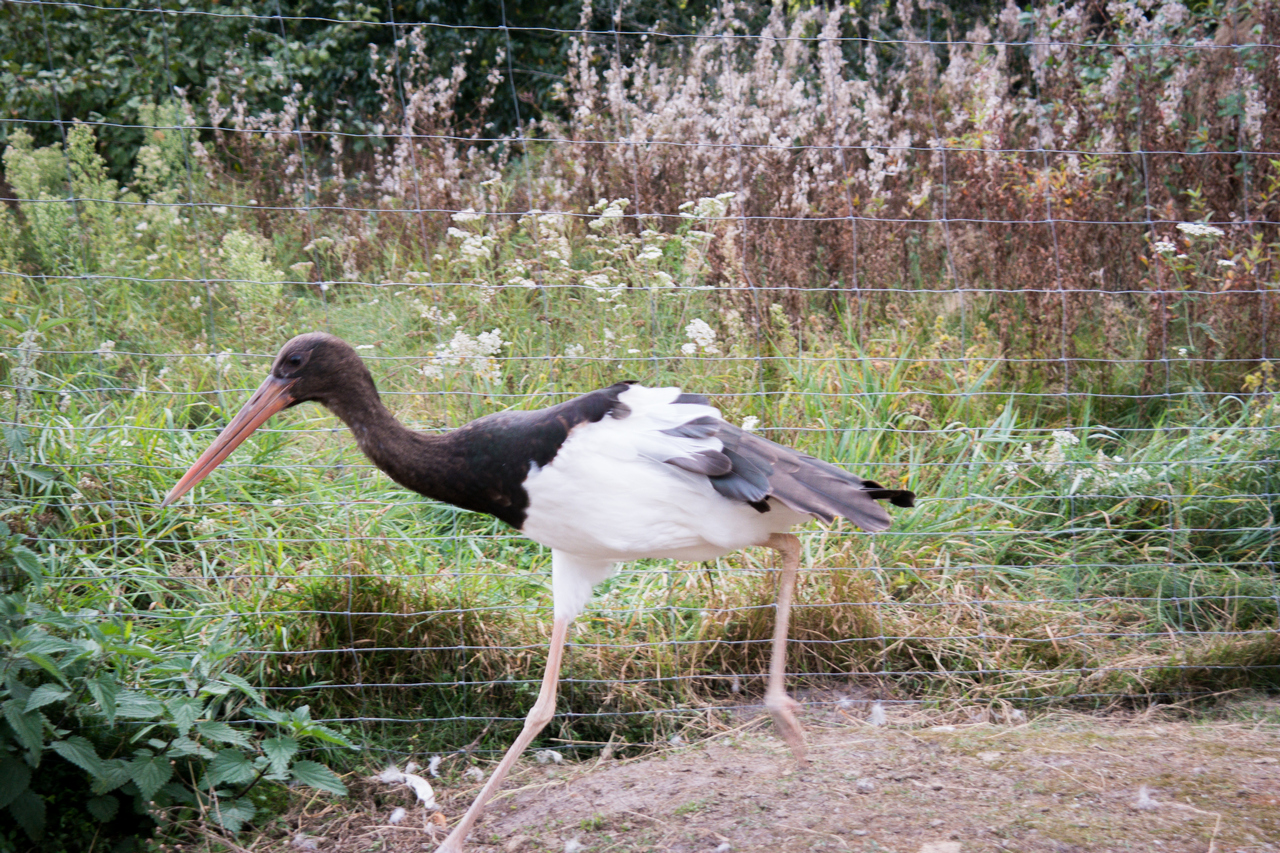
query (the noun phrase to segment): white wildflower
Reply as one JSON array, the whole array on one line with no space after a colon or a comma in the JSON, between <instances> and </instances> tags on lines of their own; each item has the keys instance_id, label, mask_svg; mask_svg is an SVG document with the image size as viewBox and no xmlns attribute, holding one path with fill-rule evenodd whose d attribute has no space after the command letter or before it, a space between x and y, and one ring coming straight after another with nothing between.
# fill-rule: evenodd
<instances>
[{"instance_id":1,"label":"white wildflower","mask_svg":"<svg viewBox=\"0 0 1280 853\"><path fill-rule=\"evenodd\" d=\"M1196 237L1219 237L1223 236L1225 232L1221 229L1215 226L1200 222L1186 222L1177 224L1176 228L1189 236Z\"/></svg>"},{"instance_id":2,"label":"white wildflower","mask_svg":"<svg viewBox=\"0 0 1280 853\"><path fill-rule=\"evenodd\" d=\"M600 217L588 223L588 227L594 230L601 230L612 221L619 220L623 217L625 207L630 203L629 199L621 198L613 201L600 200L596 206L603 207Z\"/></svg>"},{"instance_id":3,"label":"white wildflower","mask_svg":"<svg viewBox=\"0 0 1280 853\"><path fill-rule=\"evenodd\" d=\"M112 360L115 356L114 351L117 343L113 340L104 340L99 345L95 352L105 360Z\"/></svg>"},{"instance_id":4,"label":"white wildflower","mask_svg":"<svg viewBox=\"0 0 1280 853\"><path fill-rule=\"evenodd\" d=\"M741 428L747 432L752 432L759 426L759 418L755 416L748 416L743 419Z\"/></svg>"},{"instance_id":5,"label":"white wildflower","mask_svg":"<svg viewBox=\"0 0 1280 853\"><path fill-rule=\"evenodd\" d=\"M213 534L217 529L217 522L213 519L208 517L204 517L194 526L195 532L201 536L208 536Z\"/></svg>"},{"instance_id":6,"label":"white wildflower","mask_svg":"<svg viewBox=\"0 0 1280 853\"><path fill-rule=\"evenodd\" d=\"M578 358L584 356L585 349L582 344L573 344L565 347L564 355L569 358Z\"/></svg>"},{"instance_id":7,"label":"white wildflower","mask_svg":"<svg viewBox=\"0 0 1280 853\"><path fill-rule=\"evenodd\" d=\"M489 259L492 255L491 245L495 239L486 235L471 234L452 227L448 229L449 236L460 237L463 241L459 249L459 253L465 261L473 263Z\"/></svg>"},{"instance_id":8,"label":"white wildflower","mask_svg":"<svg viewBox=\"0 0 1280 853\"><path fill-rule=\"evenodd\" d=\"M1222 267L1232 268L1237 266L1237 262L1232 259L1217 259L1217 266Z\"/></svg>"},{"instance_id":9,"label":"white wildflower","mask_svg":"<svg viewBox=\"0 0 1280 853\"><path fill-rule=\"evenodd\" d=\"M1078 436L1066 430L1054 430L1051 436L1055 444L1062 447L1079 445L1080 441Z\"/></svg>"},{"instance_id":10,"label":"white wildflower","mask_svg":"<svg viewBox=\"0 0 1280 853\"><path fill-rule=\"evenodd\" d=\"M1045 471L1049 473L1056 473L1066 462L1065 454L1061 445L1053 442L1045 451L1039 462Z\"/></svg>"},{"instance_id":11,"label":"white wildflower","mask_svg":"<svg viewBox=\"0 0 1280 853\"><path fill-rule=\"evenodd\" d=\"M1188 358L1188 349L1184 347L1179 347L1177 353L1178 351L1178 357L1184 359Z\"/></svg>"},{"instance_id":12,"label":"white wildflower","mask_svg":"<svg viewBox=\"0 0 1280 853\"><path fill-rule=\"evenodd\" d=\"M929 200L932 188L932 183L931 179L926 178L919 191L908 196L908 200L909 204L913 209L921 206Z\"/></svg>"},{"instance_id":13,"label":"white wildflower","mask_svg":"<svg viewBox=\"0 0 1280 853\"><path fill-rule=\"evenodd\" d=\"M571 260L572 252L569 241L564 235L556 234L542 241L542 254L549 261L554 261L559 266L567 266Z\"/></svg>"},{"instance_id":14,"label":"white wildflower","mask_svg":"<svg viewBox=\"0 0 1280 853\"><path fill-rule=\"evenodd\" d=\"M418 311L421 318L438 327L443 326L451 326L455 324L457 320L456 315L452 312L445 314L440 311L436 306L426 303L419 299L413 300L413 307Z\"/></svg>"},{"instance_id":15,"label":"white wildflower","mask_svg":"<svg viewBox=\"0 0 1280 853\"><path fill-rule=\"evenodd\" d=\"M444 366L471 368L480 378L493 382L499 381L501 377L499 361L495 357L507 343L503 340L499 329L483 332L473 337L461 330L456 331L449 343L434 353L420 371L429 378L441 378Z\"/></svg>"},{"instance_id":16,"label":"white wildflower","mask_svg":"<svg viewBox=\"0 0 1280 853\"><path fill-rule=\"evenodd\" d=\"M193 295L189 301L190 307L194 310L199 310L202 306L202 298L198 295Z\"/></svg>"},{"instance_id":17,"label":"white wildflower","mask_svg":"<svg viewBox=\"0 0 1280 853\"><path fill-rule=\"evenodd\" d=\"M463 223L481 220L483 216L470 207L453 214L452 219L454 222Z\"/></svg>"},{"instance_id":18,"label":"white wildflower","mask_svg":"<svg viewBox=\"0 0 1280 853\"><path fill-rule=\"evenodd\" d=\"M597 291L602 291L609 288L611 283L608 275L601 273L596 273L582 278L583 284Z\"/></svg>"},{"instance_id":19,"label":"white wildflower","mask_svg":"<svg viewBox=\"0 0 1280 853\"><path fill-rule=\"evenodd\" d=\"M1176 245L1169 241L1161 240L1154 243L1152 247L1153 251L1157 254L1165 255L1174 254L1176 251Z\"/></svg>"},{"instance_id":20,"label":"white wildflower","mask_svg":"<svg viewBox=\"0 0 1280 853\"><path fill-rule=\"evenodd\" d=\"M642 262L659 261L663 256L662 249L658 246L651 244L647 244L636 256L637 260Z\"/></svg>"},{"instance_id":21,"label":"white wildflower","mask_svg":"<svg viewBox=\"0 0 1280 853\"><path fill-rule=\"evenodd\" d=\"M729 203L737 194L733 192L726 192L713 197L700 198L697 202L684 202L679 207L682 217L692 219L719 219L724 217L728 210Z\"/></svg>"},{"instance_id":22,"label":"white wildflower","mask_svg":"<svg viewBox=\"0 0 1280 853\"><path fill-rule=\"evenodd\" d=\"M225 350L215 355L206 357L206 360L212 362L214 369L223 376L227 376L234 367L233 354L230 350Z\"/></svg>"},{"instance_id":23,"label":"white wildflower","mask_svg":"<svg viewBox=\"0 0 1280 853\"><path fill-rule=\"evenodd\" d=\"M699 349L705 354L718 354L720 350L716 344L716 332L703 319L694 319L685 328L686 335L690 342L683 345L681 349L684 354L689 355L696 353Z\"/></svg>"},{"instance_id":24,"label":"white wildflower","mask_svg":"<svg viewBox=\"0 0 1280 853\"><path fill-rule=\"evenodd\" d=\"M225 215L228 213L228 209L226 206L218 205L211 208L212 212L218 215Z\"/></svg>"}]
</instances>

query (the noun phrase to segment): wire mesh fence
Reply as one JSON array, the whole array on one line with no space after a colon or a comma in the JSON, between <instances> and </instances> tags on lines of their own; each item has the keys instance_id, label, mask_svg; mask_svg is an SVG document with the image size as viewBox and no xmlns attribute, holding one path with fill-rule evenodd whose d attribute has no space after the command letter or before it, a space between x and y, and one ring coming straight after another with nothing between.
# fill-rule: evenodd
<instances>
[{"instance_id":1,"label":"wire mesh fence","mask_svg":"<svg viewBox=\"0 0 1280 853\"><path fill-rule=\"evenodd\" d=\"M4 125L7 202L0 240L8 546L39 554L42 597L89 620L122 615L166 648L197 645L235 658L254 685L393 752L497 748L535 696L550 615L549 554L493 520L422 500L385 480L319 406L282 415L179 506L160 511L157 501L258 383L279 344L297 332L322 328L352 341L388 402L406 424L435 433L494 410L542 406L628 377L709 394L729 420L923 498L875 537L845 526L808 529L789 663L792 682L814 717L864 719L873 703L931 703L966 714L1006 715L1053 702L1177 701L1278 680L1276 357L1279 12L1266 3L1198 17L1177 4L994 12L988 21L909 4L890 13L712 7L686 32L640 27L618 10L574 10L577 27L397 21L397 6L322 16L160 4L91 5L22 0L5 4L16 47ZM770 555L748 552L708 565L645 562L603 585L573 635L554 746L636 744L726 724L759 703L773 616ZM203 31L221 52L189 62ZM11 588L24 577L22 561L6 557ZM77 38L99 39L104 51L76 53Z\"/></svg>"}]
</instances>

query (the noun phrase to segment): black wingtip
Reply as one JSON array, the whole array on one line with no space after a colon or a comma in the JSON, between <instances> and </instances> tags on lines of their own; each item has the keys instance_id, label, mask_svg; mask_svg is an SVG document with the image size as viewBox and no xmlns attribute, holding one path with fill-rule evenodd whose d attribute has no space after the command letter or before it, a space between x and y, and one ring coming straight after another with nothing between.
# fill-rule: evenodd
<instances>
[{"instance_id":1,"label":"black wingtip","mask_svg":"<svg viewBox=\"0 0 1280 853\"><path fill-rule=\"evenodd\" d=\"M878 501L888 501L894 506L903 506L908 507L915 506L915 493L905 489L887 489L869 479L867 483L870 487L867 491L868 496L874 498Z\"/></svg>"}]
</instances>

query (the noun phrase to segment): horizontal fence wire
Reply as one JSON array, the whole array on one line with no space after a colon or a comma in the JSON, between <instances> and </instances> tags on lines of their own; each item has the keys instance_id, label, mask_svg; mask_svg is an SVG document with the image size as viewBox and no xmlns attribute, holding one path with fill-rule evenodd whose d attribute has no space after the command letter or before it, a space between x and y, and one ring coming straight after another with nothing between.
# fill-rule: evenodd
<instances>
[{"instance_id":1,"label":"horizontal fence wire","mask_svg":"<svg viewBox=\"0 0 1280 853\"><path fill-rule=\"evenodd\" d=\"M492 519L424 500L395 486L359 453L340 422L315 406L279 414L189 496L162 510L157 503L258 385L283 341L310 328L334 332L357 346L388 405L411 427L436 435L493 411L542 407L632 377L708 394L729 421L920 497L881 533L808 525L789 648L788 682L815 719L865 720L873 705L965 709L1178 702L1280 683L1276 327L1280 325L1278 21L1273 11L1236 22L1138 9L1100 23L1072 4L983 22L907 3L897 12L720 8L691 33L585 15L577 28L322 17L161 3L108 5L11 0L9 32L28 33L17 63L25 89L6 100L0 270L5 527L40 556L45 578L27 593L85 622L124 618L168 649L226 645L255 688L354 734L373 755L403 756L423 723L438 724L430 750L494 752L520 722L540 683L550 619L550 553ZM775 607L773 555L753 549L706 565L646 560L604 583L571 634L553 749L656 742L760 711ZM136 69L129 110L94 107L57 46L74 30L100 34L107 50L165 57ZM326 62L370 81L371 101L325 101L313 65ZM239 33L200 80L181 63L199 29ZM535 38L564 48L555 74L532 67L520 47ZM360 52L322 61L307 52L319 28ZM0 561L0 583L21 588L19 569ZM431 54L447 37L452 67Z\"/></svg>"}]
</instances>

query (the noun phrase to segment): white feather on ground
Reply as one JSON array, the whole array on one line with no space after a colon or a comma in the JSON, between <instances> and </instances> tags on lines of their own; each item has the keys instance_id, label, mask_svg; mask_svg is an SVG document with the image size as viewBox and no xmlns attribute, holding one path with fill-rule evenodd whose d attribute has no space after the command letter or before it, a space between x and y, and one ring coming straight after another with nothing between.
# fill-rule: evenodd
<instances>
[{"instance_id":1,"label":"white feather on ground","mask_svg":"<svg viewBox=\"0 0 1280 853\"><path fill-rule=\"evenodd\" d=\"M388 767L375 777L377 781L390 785L404 784L413 790L419 803L428 808L432 809L437 808L432 787L426 779L416 774L401 771L393 765ZM417 764L411 764L407 766L417 769Z\"/></svg>"}]
</instances>

